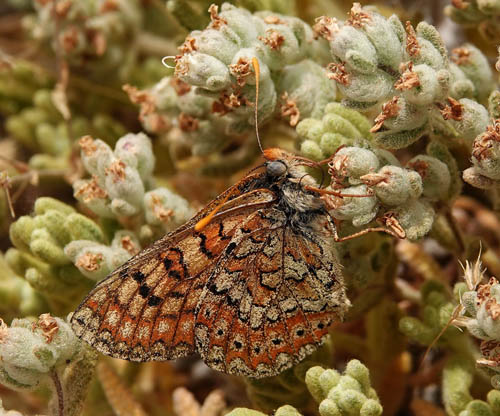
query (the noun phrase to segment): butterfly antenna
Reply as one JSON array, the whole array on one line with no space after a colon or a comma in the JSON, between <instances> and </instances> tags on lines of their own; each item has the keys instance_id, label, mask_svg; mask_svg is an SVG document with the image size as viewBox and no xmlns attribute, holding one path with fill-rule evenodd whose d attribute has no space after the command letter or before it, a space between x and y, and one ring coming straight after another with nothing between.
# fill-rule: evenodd
<instances>
[{"instance_id":1,"label":"butterfly antenna","mask_svg":"<svg viewBox=\"0 0 500 416\"><path fill-rule=\"evenodd\" d=\"M261 153L264 153L263 150L261 143L259 132L258 123L258 112L259 92L260 70L260 66L257 58L253 56L252 61L252 67L253 65L256 81L256 92L255 105L254 109L255 111L254 115L255 121L255 125L256 135L258 143Z\"/></svg>"}]
</instances>

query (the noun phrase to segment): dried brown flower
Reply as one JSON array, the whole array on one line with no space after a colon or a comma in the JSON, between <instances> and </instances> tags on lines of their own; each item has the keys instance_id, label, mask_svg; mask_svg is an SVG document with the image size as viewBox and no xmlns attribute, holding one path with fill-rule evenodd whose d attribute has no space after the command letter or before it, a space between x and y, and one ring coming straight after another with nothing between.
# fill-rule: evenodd
<instances>
[{"instance_id":1,"label":"dried brown flower","mask_svg":"<svg viewBox=\"0 0 500 416\"><path fill-rule=\"evenodd\" d=\"M229 64L229 68L231 72L236 79L238 86L243 87L246 83L246 78L252 74L251 65L250 61L248 59L241 57L243 58L239 58L238 62L234 64Z\"/></svg>"},{"instance_id":2,"label":"dried brown flower","mask_svg":"<svg viewBox=\"0 0 500 416\"><path fill-rule=\"evenodd\" d=\"M271 16L267 16L264 18L264 22L268 24L286 24L286 21L285 21L281 19L277 16L269 15Z\"/></svg>"},{"instance_id":3,"label":"dried brown flower","mask_svg":"<svg viewBox=\"0 0 500 416\"><path fill-rule=\"evenodd\" d=\"M375 118L375 122L374 126L370 130L370 132L377 132L382 126L385 121L386 120L397 115L400 109L397 103L398 103L399 96L394 96L391 100L387 102L382 105L382 112Z\"/></svg>"},{"instance_id":4,"label":"dried brown flower","mask_svg":"<svg viewBox=\"0 0 500 416\"><path fill-rule=\"evenodd\" d=\"M108 175L108 174L112 176L113 183L116 183L124 180L125 178L125 170L126 166L124 162L122 160L118 159L117 159L109 165L110 166L105 169L105 174Z\"/></svg>"},{"instance_id":5,"label":"dried brown flower","mask_svg":"<svg viewBox=\"0 0 500 416\"><path fill-rule=\"evenodd\" d=\"M130 236L123 236L120 241L122 248L132 255L133 255L137 254L140 250L141 249L135 245Z\"/></svg>"},{"instance_id":6,"label":"dried brown flower","mask_svg":"<svg viewBox=\"0 0 500 416\"><path fill-rule=\"evenodd\" d=\"M476 138L473 143L472 154L477 160L481 160L489 156L491 148L495 142L500 142L500 119L495 119L492 125L487 126L486 131Z\"/></svg>"},{"instance_id":7,"label":"dried brown flower","mask_svg":"<svg viewBox=\"0 0 500 416\"><path fill-rule=\"evenodd\" d=\"M350 82L350 76L348 72L347 72L344 64L342 63L332 63L328 64L327 69L332 72L327 74L327 77L334 80L339 83L343 85L348 85Z\"/></svg>"},{"instance_id":8,"label":"dried brown flower","mask_svg":"<svg viewBox=\"0 0 500 416\"><path fill-rule=\"evenodd\" d=\"M259 36L258 39L268 46L273 50L277 50L281 47L285 40L284 36L280 34L277 30L273 29L267 29L266 32L267 37Z\"/></svg>"},{"instance_id":9,"label":"dried brown flower","mask_svg":"<svg viewBox=\"0 0 500 416\"><path fill-rule=\"evenodd\" d=\"M452 49L451 54L451 58L450 58L455 64L460 65L466 64L469 63L470 54L470 50L465 47L460 47Z\"/></svg>"},{"instance_id":10,"label":"dried brown flower","mask_svg":"<svg viewBox=\"0 0 500 416\"><path fill-rule=\"evenodd\" d=\"M47 343L51 343L54 337L57 333L59 329L56 319L48 313L40 315L38 320L37 325L42 331L42 333Z\"/></svg>"},{"instance_id":11,"label":"dried brown flower","mask_svg":"<svg viewBox=\"0 0 500 416\"><path fill-rule=\"evenodd\" d=\"M408 163L407 166L414 170L420 175L422 179L426 177L428 172L429 164L426 162L422 160L416 160L416 161Z\"/></svg>"},{"instance_id":12,"label":"dried brown flower","mask_svg":"<svg viewBox=\"0 0 500 416\"><path fill-rule=\"evenodd\" d=\"M283 103L281 106L281 113L282 117L289 117L290 119L289 123L292 128L296 126L300 118L300 112L298 108L295 100L289 98L288 93L285 91L281 97Z\"/></svg>"},{"instance_id":13,"label":"dried brown flower","mask_svg":"<svg viewBox=\"0 0 500 416\"><path fill-rule=\"evenodd\" d=\"M189 115L183 112L181 112L178 117L179 126L181 130L186 132L190 132L198 130L199 126L199 122L196 118Z\"/></svg>"},{"instance_id":14,"label":"dried brown flower","mask_svg":"<svg viewBox=\"0 0 500 416\"><path fill-rule=\"evenodd\" d=\"M188 93L191 89L191 85L187 83L176 77L172 77L170 80L170 84L175 90L178 96L182 96Z\"/></svg>"},{"instance_id":15,"label":"dried brown flower","mask_svg":"<svg viewBox=\"0 0 500 416\"><path fill-rule=\"evenodd\" d=\"M420 46L417 39L415 30L414 29L410 21L406 21L406 30L407 34L406 39L406 49L409 55L413 57L415 57L419 55L420 51Z\"/></svg>"},{"instance_id":16,"label":"dried brown flower","mask_svg":"<svg viewBox=\"0 0 500 416\"><path fill-rule=\"evenodd\" d=\"M315 23L313 27L314 34L316 39L322 37L329 41L333 39L333 37L340 29L336 18L333 18L325 16L322 16L315 19Z\"/></svg>"},{"instance_id":17,"label":"dried brown flower","mask_svg":"<svg viewBox=\"0 0 500 416\"><path fill-rule=\"evenodd\" d=\"M456 100L451 97L448 97L447 100L449 104L445 105L441 105L440 111L442 115L445 120L453 119L454 120L459 121L463 119L463 106L460 102Z\"/></svg>"},{"instance_id":18,"label":"dried brown flower","mask_svg":"<svg viewBox=\"0 0 500 416\"><path fill-rule=\"evenodd\" d=\"M408 90L415 87L420 86L420 80L417 73L413 72L413 64L411 61L405 64L402 64L400 69L402 73L401 77L397 80L394 86L397 90Z\"/></svg>"},{"instance_id":19,"label":"dried brown flower","mask_svg":"<svg viewBox=\"0 0 500 416\"><path fill-rule=\"evenodd\" d=\"M218 29L223 25L227 25L227 21L218 14L218 7L216 4L212 4L209 8L208 10L210 14L211 22L210 27L213 29Z\"/></svg>"},{"instance_id":20,"label":"dried brown flower","mask_svg":"<svg viewBox=\"0 0 500 416\"><path fill-rule=\"evenodd\" d=\"M362 7L361 7L360 3L355 2L352 7L349 13L349 17L345 23L349 25L357 28L361 28L365 23L371 22L371 17L368 12L363 11Z\"/></svg>"},{"instance_id":21,"label":"dried brown flower","mask_svg":"<svg viewBox=\"0 0 500 416\"><path fill-rule=\"evenodd\" d=\"M196 41L196 39L190 36L187 36L184 42L181 46L178 47L178 49L181 53L182 54L187 54L197 50Z\"/></svg>"},{"instance_id":22,"label":"dried brown flower","mask_svg":"<svg viewBox=\"0 0 500 416\"><path fill-rule=\"evenodd\" d=\"M77 267L82 268L88 271L94 271L98 270L103 259L103 255L100 253L93 253L87 252L80 256L79 256L75 264Z\"/></svg>"},{"instance_id":23,"label":"dried brown flower","mask_svg":"<svg viewBox=\"0 0 500 416\"><path fill-rule=\"evenodd\" d=\"M76 191L75 196L83 196L84 203L87 203L97 198L102 199L108 196L106 191L98 185L98 177L95 175L93 175L91 180L83 185Z\"/></svg>"},{"instance_id":24,"label":"dried brown flower","mask_svg":"<svg viewBox=\"0 0 500 416\"><path fill-rule=\"evenodd\" d=\"M399 222L394 212L388 211L381 217L377 219L377 221L388 228L395 233L398 237L402 239L406 238L406 232Z\"/></svg>"}]
</instances>

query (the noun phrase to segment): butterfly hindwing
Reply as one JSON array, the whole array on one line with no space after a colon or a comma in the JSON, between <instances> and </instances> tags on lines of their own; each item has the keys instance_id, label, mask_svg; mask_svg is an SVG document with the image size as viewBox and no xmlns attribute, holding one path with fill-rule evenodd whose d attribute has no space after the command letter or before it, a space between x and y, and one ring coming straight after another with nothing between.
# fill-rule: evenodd
<instances>
[{"instance_id":1,"label":"butterfly hindwing","mask_svg":"<svg viewBox=\"0 0 500 416\"><path fill-rule=\"evenodd\" d=\"M318 241L304 241L304 237L291 231L284 213L272 208L264 208L251 215L236 232L230 244L233 245L230 256L225 257L209 279L200 300L195 330L197 347L204 361L213 368L232 374L260 377L275 375L296 363L313 351L327 333L327 328L336 314L341 315L341 307L346 301L338 270L331 266L333 252L328 241L310 236Z\"/></svg>"}]
</instances>

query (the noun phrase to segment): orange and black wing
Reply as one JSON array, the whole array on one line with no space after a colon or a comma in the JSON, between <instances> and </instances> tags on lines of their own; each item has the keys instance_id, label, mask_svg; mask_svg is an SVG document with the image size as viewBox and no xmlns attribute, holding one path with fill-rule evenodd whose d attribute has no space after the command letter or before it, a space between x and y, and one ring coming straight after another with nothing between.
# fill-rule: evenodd
<instances>
[{"instance_id":1,"label":"orange and black wing","mask_svg":"<svg viewBox=\"0 0 500 416\"><path fill-rule=\"evenodd\" d=\"M196 310L209 278L217 273L218 263L230 254L229 246L236 232L252 213L273 203L275 195L267 189L259 189L241 194L239 186L255 178L249 176L243 181L228 190L185 225L152 245L128 261L95 287L83 301L71 318L72 327L77 335L104 354L133 361L166 360L187 355L195 351L194 329ZM208 225L200 231L195 230L196 223L211 212L229 192L230 196Z\"/></svg>"},{"instance_id":2,"label":"orange and black wing","mask_svg":"<svg viewBox=\"0 0 500 416\"><path fill-rule=\"evenodd\" d=\"M327 333L327 328L335 318L341 318L348 304L345 294L340 272L330 238L322 238L316 233L292 229L283 211L268 206L253 213L235 232L226 250L227 255L219 262L216 269L207 279L197 308L195 333L197 348L205 362L213 368L227 373L258 378L276 375L298 362L317 348ZM318 219L327 221L327 217Z\"/></svg>"}]
</instances>

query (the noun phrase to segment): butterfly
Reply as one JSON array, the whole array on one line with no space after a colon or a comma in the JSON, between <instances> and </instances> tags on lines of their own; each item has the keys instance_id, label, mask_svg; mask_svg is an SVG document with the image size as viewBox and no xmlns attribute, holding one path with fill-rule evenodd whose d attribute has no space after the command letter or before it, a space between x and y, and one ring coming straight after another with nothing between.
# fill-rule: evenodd
<instances>
[{"instance_id":1,"label":"butterfly","mask_svg":"<svg viewBox=\"0 0 500 416\"><path fill-rule=\"evenodd\" d=\"M342 318L348 305L340 268L333 245L335 226L319 194L313 191L316 182L304 173L300 166L315 163L274 148L263 150L265 162L219 196L187 223L159 240L121 266L93 289L73 314L71 322L76 335L104 354L114 357L134 361L170 360L198 352L207 365L222 372L258 378L276 375L300 361L316 349L324 339L331 323Z\"/></svg>"}]
</instances>

